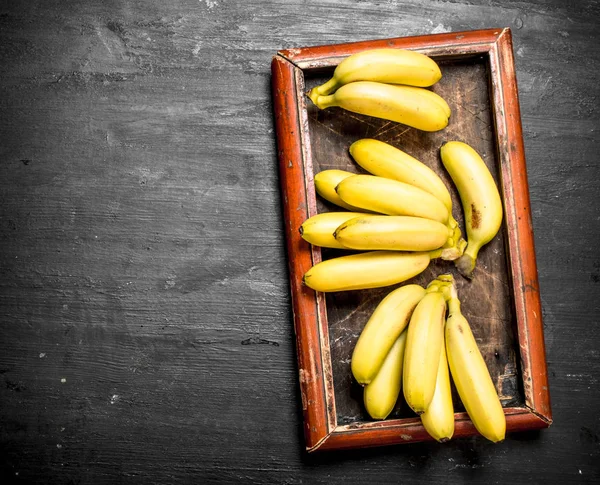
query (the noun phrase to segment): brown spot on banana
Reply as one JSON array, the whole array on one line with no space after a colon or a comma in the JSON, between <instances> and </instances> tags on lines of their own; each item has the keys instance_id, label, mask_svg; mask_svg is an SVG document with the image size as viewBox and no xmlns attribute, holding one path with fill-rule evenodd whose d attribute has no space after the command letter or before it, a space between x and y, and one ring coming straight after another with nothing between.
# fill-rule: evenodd
<instances>
[{"instance_id":1,"label":"brown spot on banana","mask_svg":"<svg viewBox=\"0 0 600 485\"><path fill-rule=\"evenodd\" d=\"M471 212L472 210L471 219L471 223L473 228L475 229L479 228L481 224L482 218L481 212L476 208L475 204L471 203Z\"/></svg>"}]
</instances>

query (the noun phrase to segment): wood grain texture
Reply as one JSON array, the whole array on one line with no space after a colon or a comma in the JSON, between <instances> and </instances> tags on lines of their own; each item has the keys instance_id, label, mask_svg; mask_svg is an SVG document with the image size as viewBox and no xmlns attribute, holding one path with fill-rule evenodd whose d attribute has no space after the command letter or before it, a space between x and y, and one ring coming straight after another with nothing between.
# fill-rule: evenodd
<instances>
[{"instance_id":1,"label":"wood grain texture","mask_svg":"<svg viewBox=\"0 0 600 485\"><path fill-rule=\"evenodd\" d=\"M599 481L600 427L598 295L600 280L597 143L600 58L597 47L599 4L535 0L422 2L417 0L267 1L186 0L167 2L124 0L68 2L1 2L0 9L0 382L0 460L2 476L14 482L91 483L302 483L493 482L559 481L565 483L593 483ZM474 438L460 439L444 447L432 443L305 457L285 250L270 85L270 61L278 49L508 25L513 31L554 420L549 430L513 435L498 447Z\"/></svg>"}]
</instances>

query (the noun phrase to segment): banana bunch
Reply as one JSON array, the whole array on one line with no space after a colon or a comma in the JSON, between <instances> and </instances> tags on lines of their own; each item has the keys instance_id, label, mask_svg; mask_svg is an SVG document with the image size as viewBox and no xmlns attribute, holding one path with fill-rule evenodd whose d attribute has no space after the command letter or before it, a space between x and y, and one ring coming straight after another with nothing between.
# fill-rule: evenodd
<instances>
[{"instance_id":1,"label":"banana bunch","mask_svg":"<svg viewBox=\"0 0 600 485\"><path fill-rule=\"evenodd\" d=\"M299 229L302 238L313 245L328 248L353 250L359 253L340 256L317 263L304 275L303 282L314 290L326 292L373 288L401 283L417 275L426 269L432 259L456 260L461 257L467 244L452 213L452 202L448 190L438 175L423 163L387 143L371 139L361 139L351 145L350 154L369 174L359 174L342 170L323 170L314 176L315 191L326 200L338 206L340 210L320 213L305 220Z\"/></svg>"},{"instance_id":2,"label":"banana bunch","mask_svg":"<svg viewBox=\"0 0 600 485\"><path fill-rule=\"evenodd\" d=\"M478 432L492 442L499 442L505 439L506 423L504 412L495 387L467 320L462 314L457 292L449 274L443 278L451 283L443 286L442 290L446 297L448 308L448 314L445 326L445 340L450 372L460 398L470 418Z\"/></svg>"},{"instance_id":3,"label":"banana bunch","mask_svg":"<svg viewBox=\"0 0 600 485\"><path fill-rule=\"evenodd\" d=\"M439 131L447 126L451 112L450 108L443 98L427 88L440 81L442 74L437 63L427 56L413 51L391 48L383 48L359 52L344 59L336 68L331 79L323 84L312 89L308 95L312 102L320 109L337 106L348 111L401 123L425 131Z\"/></svg>"},{"instance_id":4,"label":"banana bunch","mask_svg":"<svg viewBox=\"0 0 600 485\"><path fill-rule=\"evenodd\" d=\"M314 175L315 190L320 197L336 206L336 210L320 213L305 220L299 229L302 238L312 245L339 250L343 253L314 264L303 276L303 284L317 291L326 292L369 289L394 285L407 281L423 272L433 259L453 261L459 273L472 279L480 249L494 238L500 229L503 216L502 201L494 179L481 157L470 145L459 141L448 141L440 149L441 161L458 192L464 217L465 239L454 214L452 197L444 182L432 169L407 153L383 141L365 138L350 144L349 155L366 174L342 170L324 170ZM454 433L454 406L451 389L452 381L472 422L480 434L494 442L503 441L506 428L504 413L495 387L467 320L462 314L454 280L450 274L440 276L424 287L411 283L394 289L378 305L363 328L350 360L353 378L364 388L364 408L373 419L386 420L401 398L419 416L426 431L439 442L449 441ZM318 109L338 107L352 112L398 122L425 131L439 131L448 125L451 111L445 100L428 88L440 80L442 75L438 65L429 57L412 51L391 48L366 51L351 55L340 63L329 80L307 93Z\"/></svg>"},{"instance_id":5,"label":"banana bunch","mask_svg":"<svg viewBox=\"0 0 600 485\"><path fill-rule=\"evenodd\" d=\"M462 314L453 278L449 274L440 276L429 284L426 289L418 285L406 285L389 293L378 305L360 334L352 355L351 370L356 381L364 387L363 393L365 409L373 419L386 419L395 407L402 391L405 402L419 416L426 431L438 442L447 442L454 435L454 408L451 389L451 379L472 422L480 434L495 443L504 440L506 427L505 416L493 382L467 321Z\"/></svg>"}]
</instances>

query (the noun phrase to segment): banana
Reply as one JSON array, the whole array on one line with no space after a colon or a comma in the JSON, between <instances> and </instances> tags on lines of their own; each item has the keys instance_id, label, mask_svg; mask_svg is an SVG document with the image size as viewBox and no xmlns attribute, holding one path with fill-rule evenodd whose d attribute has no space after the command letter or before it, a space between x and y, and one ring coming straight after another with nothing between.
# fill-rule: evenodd
<instances>
[{"instance_id":1,"label":"banana","mask_svg":"<svg viewBox=\"0 0 600 485\"><path fill-rule=\"evenodd\" d=\"M417 187L424 190L439 199L446 207L449 213L448 226L455 231L452 238L447 245L445 253L442 255L442 259L455 260L463 254L466 245L459 226L452 213L453 209L453 203L450 193L441 178L431 169L420 161L399 149L387 143L373 139L365 138L355 142L350 146L349 151L353 159L364 169L371 174L403 182Z\"/></svg>"},{"instance_id":2,"label":"banana","mask_svg":"<svg viewBox=\"0 0 600 485\"><path fill-rule=\"evenodd\" d=\"M451 388L449 371L445 345L441 345L441 350L434 394L431 402L426 412L420 415L421 421L427 432L436 440L440 442L446 442L450 440L454 433L454 411Z\"/></svg>"},{"instance_id":3,"label":"banana","mask_svg":"<svg viewBox=\"0 0 600 485\"><path fill-rule=\"evenodd\" d=\"M430 86L441 80L442 74L436 62L426 55L404 49L382 48L364 51L351 55L339 63L334 72L332 78L325 83L312 89L309 96L313 101L316 96L329 94L345 84L358 81L373 81L394 84L401 84L424 87Z\"/></svg>"},{"instance_id":4,"label":"banana","mask_svg":"<svg viewBox=\"0 0 600 485\"><path fill-rule=\"evenodd\" d=\"M335 188L341 181L348 177L356 174L348 171L336 169L326 169L314 175L314 182L317 194L318 194L326 200L342 208L352 211L359 211L361 210L344 202L336 193Z\"/></svg>"},{"instance_id":5,"label":"banana","mask_svg":"<svg viewBox=\"0 0 600 485\"><path fill-rule=\"evenodd\" d=\"M450 193L443 181L436 172L420 161L401 150L385 142L373 139L365 138L356 141L350 145L349 152L353 159L364 169L371 174L395 180L418 187L439 199L452 214L453 205Z\"/></svg>"},{"instance_id":6,"label":"banana","mask_svg":"<svg viewBox=\"0 0 600 485\"><path fill-rule=\"evenodd\" d=\"M445 114L447 118L451 118L451 108L442 96L428 89L423 89L420 91L421 95L428 97L433 101L439 104L442 109L443 109Z\"/></svg>"},{"instance_id":7,"label":"banana","mask_svg":"<svg viewBox=\"0 0 600 485\"><path fill-rule=\"evenodd\" d=\"M311 217L304 221L300 227L299 231L303 239L312 244L317 246L324 247L342 249L347 248L337 241L333 234L336 229L351 219L363 216L368 217L370 216L363 213L343 211L341 212L324 212Z\"/></svg>"},{"instance_id":8,"label":"banana","mask_svg":"<svg viewBox=\"0 0 600 485\"><path fill-rule=\"evenodd\" d=\"M344 85L330 95L317 95L313 97L314 104L320 109L325 109L331 107L339 107L351 112L388 120L404 124L423 131L432 132L442 130L447 126L449 121L447 103L437 94L424 88L402 85L394 85L368 81L358 81Z\"/></svg>"},{"instance_id":9,"label":"banana","mask_svg":"<svg viewBox=\"0 0 600 485\"><path fill-rule=\"evenodd\" d=\"M472 422L480 434L493 442L499 442L505 438L506 424L505 416L495 387L467 320L461 313L460 304L455 288L451 286L448 301L449 312L445 327L445 337L448 360L451 374L460 398Z\"/></svg>"},{"instance_id":10,"label":"banana","mask_svg":"<svg viewBox=\"0 0 600 485\"><path fill-rule=\"evenodd\" d=\"M303 276L303 284L317 291L326 292L342 291L375 288L393 285L408 280L424 271L428 266L431 259L440 257L441 249L429 252L372 251L338 257L322 261L311 267Z\"/></svg>"},{"instance_id":11,"label":"banana","mask_svg":"<svg viewBox=\"0 0 600 485\"><path fill-rule=\"evenodd\" d=\"M427 411L434 395L441 351L444 339L444 325L446 306L444 295L438 291L429 291L417 305L411 317L408 328L403 374L403 387L405 400L415 413L420 414Z\"/></svg>"},{"instance_id":12,"label":"banana","mask_svg":"<svg viewBox=\"0 0 600 485\"><path fill-rule=\"evenodd\" d=\"M337 243L344 247L359 250L390 250L413 251L428 251L443 247L452 235L453 231L443 224L433 220L420 217L404 216L372 215L365 215L358 217L350 218L339 225L335 230L333 237Z\"/></svg>"},{"instance_id":13,"label":"banana","mask_svg":"<svg viewBox=\"0 0 600 485\"><path fill-rule=\"evenodd\" d=\"M380 369L392 347L400 335L406 329L413 311L417 304L425 295L425 289L415 284L409 284L391 291L377 306L367 322L360 335L354 348L351 360L351 367L352 373L357 382L362 385L370 384Z\"/></svg>"},{"instance_id":14,"label":"banana","mask_svg":"<svg viewBox=\"0 0 600 485\"><path fill-rule=\"evenodd\" d=\"M391 215L403 215L421 217L447 224L449 217L449 212L445 205L431 194L417 187L402 182L373 175L364 175L360 174L345 178L336 187L336 192L343 201L361 209Z\"/></svg>"},{"instance_id":15,"label":"banana","mask_svg":"<svg viewBox=\"0 0 600 485\"><path fill-rule=\"evenodd\" d=\"M369 384L363 388L363 399L366 410L373 419L386 419L394 408L400 393L402 380L402 371L406 338L407 331L403 331L400 335L393 343L378 372Z\"/></svg>"},{"instance_id":16,"label":"banana","mask_svg":"<svg viewBox=\"0 0 600 485\"><path fill-rule=\"evenodd\" d=\"M467 244L463 255L455 261L456 267L463 276L471 278L476 265L477 257L480 249L494 238L501 226L503 213L501 198L495 182L489 170L480 156L473 148L462 142L452 141L444 144L440 150L442 162L456 186L460 196L465 218Z\"/></svg>"}]
</instances>

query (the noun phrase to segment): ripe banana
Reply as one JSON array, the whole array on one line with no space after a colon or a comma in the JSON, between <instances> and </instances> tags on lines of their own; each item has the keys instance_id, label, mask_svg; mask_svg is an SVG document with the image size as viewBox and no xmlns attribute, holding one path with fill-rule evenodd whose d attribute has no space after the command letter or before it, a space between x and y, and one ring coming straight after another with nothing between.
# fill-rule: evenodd
<instances>
[{"instance_id":1,"label":"ripe banana","mask_svg":"<svg viewBox=\"0 0 600 485\"><path fill-rule=\"evenodd\" d=\"M332 78L325 83L312 89L309 96L313 101L316 96L330 94L343 85L358 81L373 81L394 84L400 84L425 87L433 85L441 79L442 74L437 63L427 56L416 52L402 49L384 48L364 51L351 55L339 63L334 72Z\"/></svg>"},{"instance_id":2,"label":"ripe banana","mask_svg":"<svg viewBox=\"0 0 600 485\"><path fill-rule=\"evenodd\" d=\"M453 205L450 193L441 179L435 172L426 165L408 154L389 144L378 140L365 138L354 142L349 149L351 155L357 163L371 174L403 182L417 187L433 195L445 205L449 212L448 225L454 232L450 240L445 246L445 250L441 258L447 260L456 260L463 254L466 244L458 224L452 215Z\"/></svg>"},{"instance_id":3,"label":"ripe banana","mask_svg":"<svg viewBox=\"0 0 600 485\"><path fill-rule=\"evenodd\" d=\"M437 173L420 161L401 150L385 142L373 139L366 138L353 142L349 148L350 155L360 166L371 174L395 180L415 186L433 195L441 201L451 214L453 205L450 193L446 186ZM452 217L450 227L456 227L456 222Z\"/></svg>"},{"instance_id":4,"label":"ripe banana","mask_svg":"<svg viewBox=\"0 0 600 485\"><path fill-rule=\"evenodd\" d=\"M423 89L419 92L423 95L430 98L434 102L438 103L443 110L447 118L451 118L451 108L442 96L428 89Z\"/></svg>"},{"instance_id":5,"label":"ripe banana","mask_svg":"<svg viewBox=\"0 0 600 485\"><path fill-rule=\"evenodd\" d=\"M303 239L316 246L342 249L347 248L334 238L334 232L338 227L351 219L361 216L370 217L363 213L343 211L340 212L326 212L318 214L309 218L300 226L299 231Z\"/></svg>"},{"instance_id":6,"label":"ripe banana","mask_svg":"<svg viewBox=\"0 0 600 485\"><path fill-rule=\"evenodd\" d=\"M446 442L450 440L454 433L454 409L453 405L448 364L445 345L442 345L436 381L435 390L432 400L427 411L420 415L422 423L429 435L439 442Z\"/></svg>"},{"instance_id":7,"label":"ripe banana","mask_svg":"<svg viewBox=\"0 0 600 485\"><path fill-rule=\"evenodd\" d=\"M447 224L449 217L449 212L445 205L434 196L419 188L402 182L373 175L354 175L343 180L336 186L336 191L340 198L347 203L365 210L391 215L403 215L421 217Z\"/></svg>"},{"instance_id":8,"label":"ripe banana","mask_svg":"<svg viewBox=\"0 0 600 485\"><path fill-rule=\"evenodd\" d=\"M407 332L403 331L397 339L393 343L378 372L368 385L365 386L363 392L363 399L365 407L369 415L375 419L386 419L394 408L401 390L403 359Z\"/></svg>"},{"instance_id":9,"label":"ripe banana","mask_svg":"<svg viewBox=\"0 0 600 485\"><path fill-rule=\"evenodd\" d=\"M464 211L467 240L467 245L463 255L455 261L456 267L463 276L471 279L480 248L492 240L500 229L503 215L502 202L495 182L489 170L480 156L473 148L463 142L451 141L443 145L440 150L442 162L450 175L458 190Z\"/></svg>"},{"instance_id":10,"label":"ripe banana","mask_svg":"<svg viewBox=\"0 0 600 485\"><path fill-rule=\"evenodd\" d=\"M413 251L427 251L441 248L452 236L453 231L443 224L433 220L420 217L379 215L365 215L358 217L350 218L338 226L333 234L334 240L343 247L359 250L390 250Z\"/></svg>"},{"instance_id":11,"label":"ripe banana","mask_svg":"<svg viewBox=\"0 0 600 485\"><path fill-rule=\"evenodd\" d=\"M317 194L318 194L326 200L342 208L352 211L359 211L361 210L342 201L335 191L335 187L343 180L348 177L356 174L348 171L336 169L327 169L329 170L324 170L314 175L314 182Z\"/></svg>"},{"instance_id":12,"label":"ripe banana","mask_svg":"<svg viewBox=\"0 0 600 485\"><path fill-rule=\"evenodd\" d=\"M446 306L444 295L438 291L430 291L423 298L416 307L411 318L408 328L403 374L403 386L405 400L415 413L420 414L427 411L433 398L441 353L441 349L444 339L444 326Z\"/></svg>"},{"instance_id":13,"label":"ripe banana","mask_svg":"<svg viewBox=\"0 0 600 485\"><path fill-rule=\"evenodd\" d=\"M338 257L322 261L311 267L305 274L303 278L303 283L316 291L329 292L374 288L388 286L403 282L419 274L427 268L431 259L441 256L441 249L429 252L372 251Z\"/></svg>"},{"instance_id":14,"label":"ripe banana","mask_svg":"<svg viewBox=\"0 0 600 485\"><path fill-rule=\"evenodd\" d=\"M460 398L471 420L479 432L485 437L493 442L499 442L505 438L506 424L505 416L495 387L467 320L461 313L460 304L455 288L451 287L448 302L449 313L445 327L445 337L448 360L451 374Z\"/></svg>"},{"instance_id":15,"label":"ripe banana","mask_svg":"<svg viewBox=\"0 0 600 485\"><path fill-rule=\"evenodd\" d=\"M368 81L359 81L344 85L331 95L317 95L312 98L314 103L320 110L335 106L356 113L401 123L425 131L432 132L441 130L447 126L449 120L447 113L449 109L445 100L435 93L424 88L402 85L394 85Z\"/></svg>"},{"instance_id":16,"label":"ripe banana","mask_svg":"<svg viewBox=\"0 0 600 485\"><path fill-rule=\"evenodd\" d=\"M425 295L425 289L415 284L409 284L391 291L377 306L360 334L354 349L351 360L351 367L352 373L357 382L362 385L370 384L380 369L390 350L400 335L406 328L414 309L418 303Z\"/></svg>"}]
</instances>

